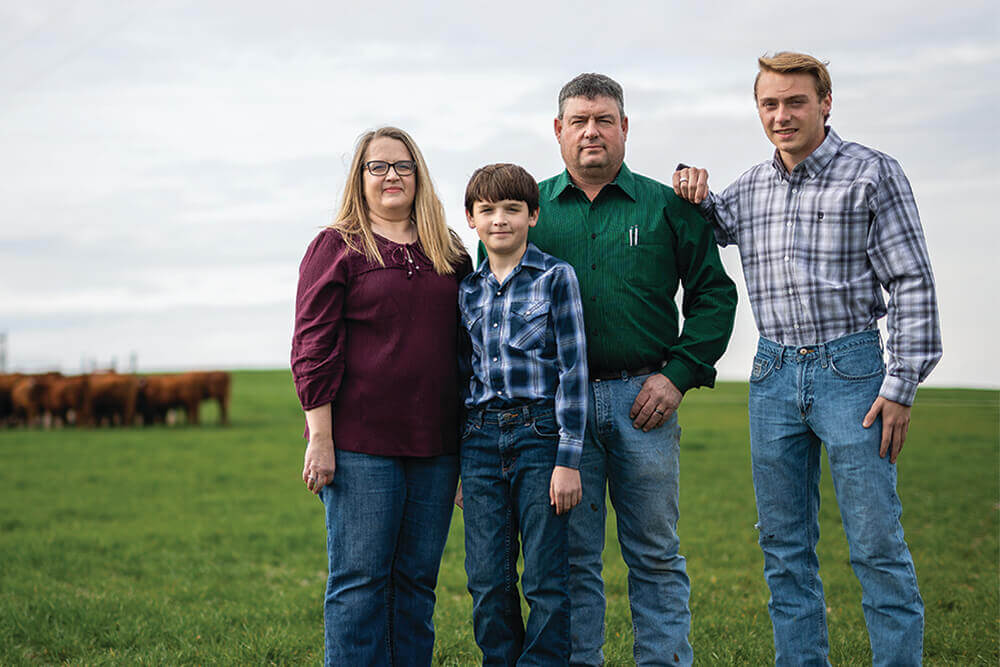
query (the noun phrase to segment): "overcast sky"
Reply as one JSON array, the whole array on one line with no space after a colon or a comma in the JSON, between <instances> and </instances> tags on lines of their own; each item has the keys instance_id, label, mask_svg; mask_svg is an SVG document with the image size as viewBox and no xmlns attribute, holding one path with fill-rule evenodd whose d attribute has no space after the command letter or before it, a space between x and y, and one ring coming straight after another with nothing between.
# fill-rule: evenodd
<instances>
[{"instance_id":1,"label":"overcast sky","mask_svg":"<svg viewBox=\"0 0 1000 667\"><path fill-rule=\"evenodd\" d=\"M900 160L915 191L938 284L945 354L929 383L950 386L1000 386L1000 363L992 345L999 329L995 204L998 186L996 111L1000 102L1000 18L996 2L641 2L504 2L492 9L463 2L415 3L267 2L41 1L0 5L0 333L8 333L7 369L78 371L84 359L125 366L134 351L142 370L199 367L287 367L297 266L308 242L335 212L356 137L368 128L392 123L409 131L423 150L452 225L472 244L462 213L463 186L474 169L488 162L517 161L541 180L563 168L551 126L560 85L582 71L604 72L623 84L630 123L626 160L635 171L666 181L677 161L706 166L717 189L772 153L754 110L751 89L758 55L775 50L802 50L829 61L833 82L832 125L843 138L876 147ZM735 248L721 254L743 297L730 350L719 364L720 378L745 379L757 339Z\"/></svg>"}]
</instances>

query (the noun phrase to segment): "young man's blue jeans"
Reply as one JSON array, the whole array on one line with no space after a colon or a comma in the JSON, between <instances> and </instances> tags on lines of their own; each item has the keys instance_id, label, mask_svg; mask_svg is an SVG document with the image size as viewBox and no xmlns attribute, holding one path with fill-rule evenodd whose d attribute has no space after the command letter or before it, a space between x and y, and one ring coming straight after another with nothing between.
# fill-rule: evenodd
<instances>
[{"instance_id":1,"label":"young man's blue jeans","mask_svg":"<svg viewBox=\"0 0 1000 667\"><path fill-rule=\"evenodd\" d=\"M629 598L634 630L634 655L637 665L690 665L694 656L688 639L690 624L689 598L690 586L684 557L678 553L679 440L680 432L676 414L658 428L645 432L634 428L628 413L649 374L612 380L595 380L590 383L588 421L580 470L583 490L582 502L570 512L570 535L572 664L603 665L604 621L606 602L601 574L606 520L605 495L607 489L616 512L618 536L624 561L628 567Z\"/></svg>"},{"instance_id":2,"label":"young man's blue jeans","mask_svg":"<svg viewBox=\"0 0 1000 667\"><path fill-rule=\"evenodd\" d=\"M458 474L457 454L426 458L374 456L337 449L334 481L322 489L320 496L326 508L329 574L324 607L325 629L325 657L327 665L431 665L434 638L433 615L437 575L450 525Z\"/></svg>"},{"instance_id":3,"label":"young man's blue jeans","mask_svg":"<svg viewBox=\"0 0 1000 667\"><path fill-rule=\"evenodd\" d=\"M475 639L483 653L483 665L565 665L569 655L569 624L567 514L558 516L550 503L549 490L559 438L551 403L525 405L496 410L478 409L470 412L462 442L461 468L468 588L473 598L473 619ZM521 585L530 609L526 627L522 622L517 569L520 536L523 541L524 568Z\"/></svg>"},{"instance_id":4,"label":"young man's blue jeans","mask_svg":"<svg viewBox=\"0 0 1000 667\"><path fill-rule=\"evenodd\" d=\"M818 573L820 446L826 445L838 503L850 550L850 561L862 587L862 602L875 665L919 665L922 657L923 603L919 593L912 559L900 524L901 506L896 491L896 466L880 456L881 418L866 430L860 425L878 395L885 371L877 331L866 331L820 345L796 348L761 339L751 375L749 402L752 465L765 577L771 592L769 608L773 626L777 665L826 665L829 651L823 589Z\"/></svg>"}]
</instances>

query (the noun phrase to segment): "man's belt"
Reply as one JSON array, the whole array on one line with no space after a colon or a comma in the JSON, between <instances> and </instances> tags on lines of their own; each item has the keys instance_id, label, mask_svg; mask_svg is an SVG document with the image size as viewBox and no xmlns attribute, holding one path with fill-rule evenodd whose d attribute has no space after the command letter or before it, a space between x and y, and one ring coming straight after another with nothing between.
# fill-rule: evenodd
<instances>
[{"instance_id":1,"label":"man's belt","mask_svg":"<svg viewBox=\"0 0 1000 667\"><path fill-rule=\"evenodd\" d=\"M665 360L655 364L634 369L609 371L599 371L592 369L589 370L589 378L591 381L598 380L612 380L635 376L646 375L662 369L666 364Z\"/></svg>"}]
</instances>

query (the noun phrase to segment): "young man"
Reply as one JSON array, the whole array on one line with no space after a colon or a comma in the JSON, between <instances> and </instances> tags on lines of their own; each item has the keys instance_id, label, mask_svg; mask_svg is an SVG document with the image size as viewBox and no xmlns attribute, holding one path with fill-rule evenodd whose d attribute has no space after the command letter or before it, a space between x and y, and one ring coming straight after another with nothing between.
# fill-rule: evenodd
<instances>
[{"instance_id":1,"label":"young man","mask_svg":"<svg viewBox=\"0 0 1000 667\"><path fill-rule=\"evenodd\" d=\"M566 171L540 183L540 218L528 237L541 249L569 263L576 271L583 297L589 359L589 417L580 465L584 498L570 516L570 548L573 651L570 664L603 665L605 598L601 574L606 520L605 498L608 491L616 512L618 537L629 572L629 600L635 634L634 654L637 665L691 664L693 656L690 640L689 581L684 557L679 553L679 427L677 411L686 390L715 383L715 363L724 352L731 332L736 304L736 289L721 265L711 227L693 206L676 196L670 187L630 171L623 161L628 127L621 86L604 74L581 74L561 88L554 128ZM676 293L683 284L683 329L679 324Z\"/></svg>"},{"instance_id":2,"label":"young man","mask_svg":"<svg viewBox=\"0 0 1000 667\"><path fill-rule=\"evenodd\" d=\"M754 485L778 665L827 664L828 644L824 599L817 561L820 447L825 442L854 570L862 585L862 602L875 664L916 665L922 661L923 609L910 553L903 538L894 464L904 443L917 384L926 378L942 354L934 283L919 217L907 179L895 159L864 146L844 141L826 124L832 104L830 76L824 64L809 55L785 52L761 58L754 93L764 131L776 148L773 158L750 169L720 195L708 193L707 171L681 166L673 178L677 194L697 203L713 223L719 245L738 244L754 316L761 336L750 380L750 433ZM888 312L888 368L884 366L877 321ZM890 293L888 310L882 296L882 287Z\"/></svg>"},{"instance_id":3,"label":"young man","mask_svg":"<svg viewBox=\"0 0 1000 667\"><path fill-rule=\"evenodd\" d=\"M477 231L488 256L461 284L458 296L461 315L471 343L472 376L466 401L468 414L460 451L468 586L473 598L474 635L486 665L566 665L570 653L567 514L582 498L579 468L586 417L586 341L578 284L572 267L527 244L528 231L538 219L538 187L529 173L514 164L494 164L475 171L466 189L465 204L469 226ZM518 538L523 542L524 566L522 588L530 610L526 627L522 622L517 584Z\"/></svg>"}]
</instances>

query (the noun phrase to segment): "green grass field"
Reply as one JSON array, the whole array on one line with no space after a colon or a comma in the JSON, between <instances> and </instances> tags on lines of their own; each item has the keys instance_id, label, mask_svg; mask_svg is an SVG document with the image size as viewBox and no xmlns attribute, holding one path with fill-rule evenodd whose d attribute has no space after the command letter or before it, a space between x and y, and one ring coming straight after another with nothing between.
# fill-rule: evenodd
<instances>
[{"instance_id":1,"label":"green grass field","mask_svg":"<svg viewBox=\"0 0 1000 667\"><path fill-rule=\"evenodd\" d=\"M201 429L184 426L118 430L0 431L0 664L318 664L322 658L322 596L325 579L325 537L321 505L301 484L301 416L287 371L235 373L231 428L216 427L216 413L206 406ZM998 554L1000 393L993 391L921 389L914 411L909 437L898 465L906 534L915 559L926 608L925 663L935 665L998 665ZM765 665L774 660L750 476L744 384L724 384L716 389L691 392L682 405L681 543L692 581L693 642L697 664ZM829 477L823 483L821 570L829 607L832 661L836 666L871 663L857 583L852 572ZM436 661L440 665L476 665L479 655L471 636L470 603L464 580L461 512L456 512L438 587ZM610 520L605 574L609 601L606 654L608 665L631 664L631 632L623 568Z\"/></svg>"}]
</instances>

